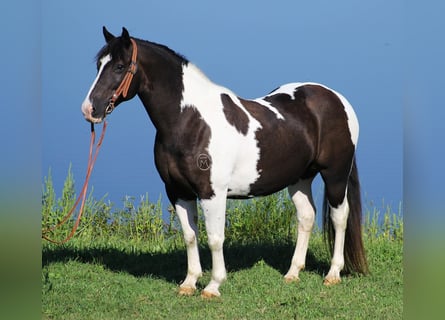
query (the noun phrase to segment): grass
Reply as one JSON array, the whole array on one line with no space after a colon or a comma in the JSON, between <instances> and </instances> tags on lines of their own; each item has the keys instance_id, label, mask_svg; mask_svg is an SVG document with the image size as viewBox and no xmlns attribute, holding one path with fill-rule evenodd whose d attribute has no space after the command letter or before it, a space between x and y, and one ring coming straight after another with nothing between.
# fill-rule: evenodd
<instances>
[{"instance_id":1,"label":"grass","mask_svg":"<svg viewBox=\"0 0 445 320\"><path fill-rule=\"evenodd\" d=\"M310 242L306 270L300 274L301 282L287 285L282 279L289 266L294 247L296 222L292 205L283 192L273 196L248 202L234 201L228 205L227 241L224 248L228 279L221 287L222 298L203 300L198 293L190 298L177 296L177 287L186 274L186 255L177 219L171 210L168 223L163 221L161 203L151 203L144 196L137 205L133 199L126 199L124 209L113 211L111 205L90 195L84 221L74 239L63 246L42 242L42 319L208 319L402 319L403 267L402 262L403 240L403 222L399 214L394 214L389 207L383 213L376 209L367 211L364 223L364 239L371 271L369 276L344 275L341 285L326 287L322 285L324 275L328 271L330 258L319 230L315 230ZM63 214L61 203L66 203L74 196L69 174L60 200L56 198L49 175L46 179L43 192L42 223L44 227L55 223ZM197 285L201 290L210 279L211 259L205 241L205 232L201 232L201 262L205 272ZM65 230L54 233L53 237L62 237Z\"/></svg>"}]
</instances>

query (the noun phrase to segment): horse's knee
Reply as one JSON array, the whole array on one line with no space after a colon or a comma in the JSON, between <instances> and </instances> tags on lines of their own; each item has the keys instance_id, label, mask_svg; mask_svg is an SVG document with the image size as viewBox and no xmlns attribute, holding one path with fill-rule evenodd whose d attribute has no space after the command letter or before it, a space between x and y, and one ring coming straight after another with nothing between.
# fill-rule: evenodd
<instances>
[{"instance_id":1,"label":"horse's knee","mask_svg":"<svg viewBox=\"0 0 445 320\"><path fill-rule=\"evenodd\" d=\"M183 237L184 237L185 244L188 246L194 245L196 243L197 239L195 233L191 232L189 233L184 233Z\"/></svg>"},{"instance_id":2,"label":"horse's knee","mask_svg":"<svg viewBox=\"0 0 445 320\"><path fill-rule=\"evenodd\" d=\"M301 231L307 232L311 232L314 224L315 219L315 215L313 211L305 211L307 212L302 212L297 215L298 225L298 230Z\"/></svg>"},{"instance_id":3,"label":"horse's knee","mask_svg":"<svg viewBox=\"0 0 445 320\"><path fill-rule=\"evenodd\" d=\"M296 205L297 212L298 230L302 231L309 232L312 230L314 224L315 218L315 212L313 208L310 203L311 202L306 202L302 205Z\"/></svg>"},{"instance_id":4,"label":"horse's knee","mask_svg":"<svg viewBox=\"0 0 445 320\"><path fill-rule=\"evenodd\" d=\"M208 234L208 245L209 247L212 251L217 250L221 250L224 242L224 236L223 236L216 234Z\"/></svg>"}]
</instances>

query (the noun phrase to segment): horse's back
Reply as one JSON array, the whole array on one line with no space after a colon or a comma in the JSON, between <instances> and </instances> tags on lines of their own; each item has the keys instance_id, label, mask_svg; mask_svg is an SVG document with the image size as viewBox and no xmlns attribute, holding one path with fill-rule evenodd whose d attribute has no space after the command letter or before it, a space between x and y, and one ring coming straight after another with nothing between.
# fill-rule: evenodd
<instances>
[{"instance_id":1,"label":"horse's back","mask_svg":"<svg viewBox=\"0 0 445 320\"><path fill-rule=\"evenodd\" d=\"M262 125L256 134L257 144L261 155L256 166L260 177L250 186L252 195L265 195L279 190L300 180L314 176L335 157L337 147L341 150L353 150L358 136L358 124L351 106L343 96L329 88L317 83L288 83L276 89L264 97L253 100L240 100L248 112Z\"/></svg>"},{"instance_id":2,"label":"horse's back","mask_svg":"<svg viewBox=\"0 0 445 320\"><path fill-rule=\"evenodd\" d=\"M284 113L283 118L298 122L305 121L309 113L316 116L321 125L326 125L326 123L336 120L342 120L346 115L347 123L347 128L349 128L351 135L351 139L354 145L357 144L359 127L356 115L349 101L340 93L320 83L308 82L296 82L282 85L265 96L254 100L263 104L273 105L280 113Z\"/></svg>"}]
</instances>

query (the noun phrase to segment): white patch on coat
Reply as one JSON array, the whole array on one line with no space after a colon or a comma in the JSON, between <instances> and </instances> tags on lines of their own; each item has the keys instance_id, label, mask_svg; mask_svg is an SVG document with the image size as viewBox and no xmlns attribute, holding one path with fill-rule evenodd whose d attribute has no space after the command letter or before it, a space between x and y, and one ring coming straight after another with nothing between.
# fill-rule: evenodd
<instances>
[{"instance_id":1,"label":"white patch on coat","mask_svg":"<svg viewBox=\"0 0 445 320\"><path fill-rule=\"evenodd\" d=\"M184 89L181 104L181 109L192 107L196 109L210 128L211 136L207 150L201 150L200 153L207 152L211 156L212 164L210 175L212 190L230 189L229 196L237 195L244 196L249 194L251 185L261 176L256 167L260 157L260 152L255 135L256 131L261 128L260 123L250 115L233 92L226 88L213 83L195 66L191 63L183 67L183 79ZM224 113L220 94L227 94L247 116L249 121L247 134L244 135L228 122Z\"/></svg>"},{"instance_id":2,"label":"white patch on coat","mask_svg":"<svg viewBox=\"0 0 445 320\"><path fill-rule=\"evenodd\" d=\"M286 94L290 96L293 101L295 99L294 94L299 83L289 83L287 84L281 85L281 86L272 92L267 95L268 96L274 95L277 94Z\"/></svg>"},{"instance_id":3,"label":"white patch on coat","mask_svg":"<svg viewBox=\"0 0 445 320\"><path fill-rule=\"evenodd\" d=\"M261 98L258 98L254 100L252 100L264 106L271 111L276 115L277 119L284 120L285 120L283 115L268 101L264 100L265 97Z\"/></svg>"},{"instance_id":4,"label":"white patch on coat","mask_svg":"<svg viewBox=\"0 0 445 320\"><path fill-rule=\"evenodd\" d=\"M359 134L359 123L356 115L351 104L349 102L344 96L337 92L331 89L329 89L333 92L338 96L342 103L345 108L345 111L347 115L348 121L348 126L350 131L352 143L353 143L356 148L358 140Z\"/></svg>"},{"instance_id":5,"label":"white patch on coat","mask_svg":"<svg viewBox=\"0 0 445 320\"><path fill-rule=\"evenodd\" d=\"M277 118L281 120L285 120L284 116L269 102L265 100L265 98L278 94L285 94L289 95L291 100L295 100L294 94L298 83L289 83L281 86L265 96L260 98L255 99L254 101L259 103L263 105L276 114Z\"/></svg>"},{"instance_id":6,"label":"white patch on coat","mask_svg":"<svg viewBox=\"0 0 445 320\"><path fill-rule=\"evenodd\" d=\"M90 96L98 81L104 69L108 62L110 62L112 58L110 54L108 54L100 59L100 67L96 77L86 96L81 108L83 114L87 117L87 116L91 117L92 109L92 103L90 99Z\"/></svg>"}]
</instances>

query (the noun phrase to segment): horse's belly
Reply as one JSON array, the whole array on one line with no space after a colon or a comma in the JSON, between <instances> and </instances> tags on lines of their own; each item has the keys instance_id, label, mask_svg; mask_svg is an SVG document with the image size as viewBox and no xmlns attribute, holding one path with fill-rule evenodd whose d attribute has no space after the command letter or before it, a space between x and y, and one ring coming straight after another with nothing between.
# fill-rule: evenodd
<instances>
[{"instance_id":1,"label":"horse's belly","mask_svg":"<svg viewBox=\"0 0 445 320\"><path fill-rule=\"evenodd\" d=\"M257 163L254 164L246 162L245 165L238 164L233 171L228 187L228 197L233 198L249 198L257 196L262 196L271 194L280 190L297 181L293 180L298 179L299 173L295 172L295 168L285 168L285 165L281 168L270 168L258 169Z\"/></svg>"},{"instance_id":2,"label":"horse's belly","mask_svg":"<svg viewBox=\"0 0 445 320\"><path fill-rule=\"evenodd\" d=\"M250 158L249 155L244 155L244 157L237 162L233 169L228 186L228 197L249 197L251 192L251 185L257 181L260 176L260 172L257 171L257 159Z\"/></svg>"},{"instance_id":3,"label":"horse's belly","mask_svg":"<svg viewBox=\"0 0 445 320\"><path fill-rule=\"evenodd\" d=\"M227 194L228 198L239 199L243 199L250 198L258 196L266 196L281 190L291 184L287 181L283 180L277 180L275 181L270 181L268 185L258 184L254 182L249 184L243 183L240 181L233 181L229 186Z\"/></svg>"}]
</instances>

